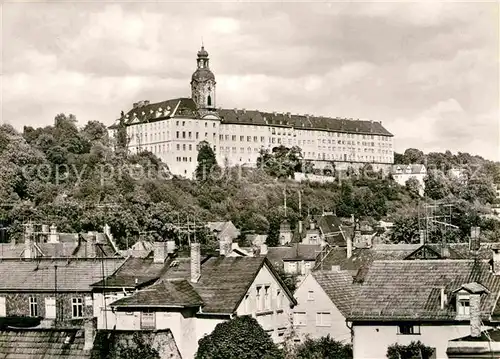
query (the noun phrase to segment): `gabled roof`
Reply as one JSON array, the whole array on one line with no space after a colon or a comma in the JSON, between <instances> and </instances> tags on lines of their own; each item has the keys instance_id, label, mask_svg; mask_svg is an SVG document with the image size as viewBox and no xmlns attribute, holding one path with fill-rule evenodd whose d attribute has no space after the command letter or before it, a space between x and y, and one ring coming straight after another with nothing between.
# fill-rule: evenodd
<instances>
[{"instance_id":1,"label":"gabled roof","mask_svg":"<svg viewBox=\"0 0 500 359\"><path fill-rule=\"evenodd\" d=\"M320 116L296 115L272 112L262 112L257 110L229 109L223 109L219 108L212 111L221 121L224 124L264 125L272 126L294 128L299 130L303 129L310 130L319 130L376 135L393 136L389 131L382 126L381 122L338 118L333 118ZM151 122L172 117L178 117L201 118L203 115L202 111L197 109L196 103L190 98L176 98L152 104L148 102L139 102L137 107L129 110L125 116L125 123L130 125L134 119L138 119L138 123Z\"/></svg>"},{"instance_id":2,"label":"gabled roof","mask_svg":"<svg viewBox=\"0 0 500 359\"><path fill-rule=\"evenodd\" d=\"M26 291L30 292L43 291L48 291L53 292L56 287L58 291L90 291L91 284L112 273L122 264L124 260L119 258L104 258L102 259L37 259L32 260L6 259L0 260L0 291Z\"/></svg>"},{"instance_id":3,"label":"gabled roof","mask_svg":"<svg viewBox=\"0 0 500 359\"><path fill-rule=\"evenodd\" d=\"M348 272L342 271L321 270L312 272L312 275L334 304L346 318L349 315L353 308L354 301L358 292L358 288L353 283L352 277Z\"/></svg>"},{"instance_id":4,"label":"gabled roof","mask_svg":"<svg viewBox=\"0 0 500 359\"><path fill-rule=\"evenodd\" d=\"M153 282L159 278L166 267L170 264L171 260L169 259L164 263L154 263L154 259L152 257L142 258L129 257L115 272L111 274L105 279L92 284L92 287L97 288L136 288Z\"/></svg>"},{"instance_id":5,"label":"gabled roof","mask_svg":"<svg viewBox=\"0 0 500 359\"><path fill-rule=\"evenodd\" d=\"M82 330L72 329L11 329L0 331L0 358L9 359L91 359L91 351L84 350L84 338Z\"/></svg>"},{"instance_id":6,"label":"gabled roof","mask_svg":"<svg viewBox=\"0 0 500 359\"><path fill-rule=\"evenodd\" d=\"M212 257L201 262L201 277L197 283L188 283L203 302L202 313L221 314L231 314L235 311L263 266L267 266L282 286L292 302L295 302L292 295L287 288L268 260L264 257ZM165 270L161 275L161 280L163 283L178 280L184 280L184 282L190 280L190 258L180 258L167 265ZM183 304L196 302L192 295L184 286L182 297L183 299L188 291L190 300ZM140 307L144 305L141 301L136 301L134 306ZM170 305L168 298L163 301L164 306ZM120 302L116 301L112 306L120 307ZM177 287L171 285L168 290L175 290ZM174 297L173 293L168 295ZM181 296L181 294L176 294L175 296Z\"/></svg>"},{"instance_id":7,"label":"gabled roof","mask_svg":"<svg viewBox=\"0 0 500 359\"><path fill-rule=\"evenodd\" d=\"M489 264L485 261L461 260L404 260L400 261L375 261L371 266L355 303L354 308L349 318L356 321L370 321L429 320L433 321L444 320L455 320L456 314L454 305L448 303L444 309L440 309L440 295L442 287L449 298L456 289L468 283L476 282L487 288L488 292L482 295L481 302L481 313L483 321L488 321L496 306L497 299L500 292L500 277L491 273Z\"/></svg>"},{"instance_id":8,"label":"gabled roof","mask_svg":"<svg viewBox=\"0 0 500 359\"><path fill-rule=\"evenodd\" d=\"M142 307L193 307L201 306L203 302L199 295L187 280L179 279L174 280L161 280L150 287L141 290L137 292L132 296L125 297L114 302L112 306L119 307L133 307L139 305Z\"/></svg>"}]
</instances>

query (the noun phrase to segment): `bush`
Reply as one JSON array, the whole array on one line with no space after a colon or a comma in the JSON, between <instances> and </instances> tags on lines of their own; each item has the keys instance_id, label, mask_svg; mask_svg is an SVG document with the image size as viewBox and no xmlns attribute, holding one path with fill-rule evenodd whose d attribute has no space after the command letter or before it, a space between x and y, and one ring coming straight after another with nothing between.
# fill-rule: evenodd
<instances>
[{"instance_id":1,"label":"bush","mask_svg":"<svg viewBox=\"0 0 500 359\"><path fill-rule=\"evenodd\" d=\"M315 340L308 338L296 348L294 358L292 359L352 359L353 357L352 346L335 340L328 335L327 337L323 337Z\"/></svg>"},{"instance_id":2,"label":"bush","mask_svg":"<svg viewBox=\"0 0 500 359\"><path fill-rule=\"evenodd\" d=\"M212 333L199 340L199 347L196 355L196 359L279 359L283 358L282 352L273 342L269 335L263 329L254 318L247 316L242 316L226 322L218 324Z\"/></svg>"}]
</instances>

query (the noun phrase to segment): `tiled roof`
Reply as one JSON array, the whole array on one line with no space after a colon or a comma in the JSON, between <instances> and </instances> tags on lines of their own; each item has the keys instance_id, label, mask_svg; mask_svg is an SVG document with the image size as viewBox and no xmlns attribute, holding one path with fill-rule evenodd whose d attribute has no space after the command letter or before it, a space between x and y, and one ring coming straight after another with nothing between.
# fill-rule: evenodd
<instances>
[{"instance_id":1,"label":"tiled roof","mask_svg":"<svg viewBox=\"0 0 500 359\"><path fill-rule=\"evenodd\" d=\"M0 357L7 359L60 359L64 358L71 359L88 359L92 356L90 351L84 351L84 340L83 331L74 329L60 330L51 329L19 330L12 329L10 330L4 330L0 331Z\"/></svg>"},{"instance_id":2,"label":"tiled roof","mask_svg":"<svg viewBox=\"0 0 500 359\"><path fill-rule=\"evenodd\" d=\"M158 279L166 266L170 263L168 259L166 263L154 263L153 257L141 258L129 257L118 269L104 280L101 280L93 284L92 287L101 287L136 288L152 282Z\"/></svg>"},{"instance_id":3,"label":"tiled roof","mask_svg":"<svg viewBox=\"0 0 500 359\"><path fill-rule=\"evenodd\" d=\"M330 245L337 246L346 246L346 240L344 235L341 229L341 221L337 216L333 215L323 215L319 216L315 216L314 219L316 222L326 240Z\"/></svg>"},{"instance_id":4,"label":"tiled roof","mask_svg":"<svg viewBox=\"0 0 500 359\"><path fill-rule=\"evenodd\" d=\"M500 277L491 273L489 264L485 261L461 260L403 260L401 261L376 261L371 265L356 301L350 319L362 321L373 320L454 320L456 316L454 304L448 302L444 309L440 309L440 292L442 287L450 300L455 290L468 283L478 282L490 291L481 297L481 312L483 320L488 320L495 307L500 289Z\"/></svg>"},{"instance_id":5,"label":"tiled roof","mask_svg":"<svg viewBox=\"0 0 500 359\"><path fill-rule=\"evenodd\" d=\"M203 302L202 312L209 313L229 314L234 312L255 279L257 274L266 262L272 272L275 272L268 260L264 257L212 257L201 261L201 277L197 283L186 282L190 277L190 258L181 258L173 260L170 264L165 265L165 270L161 275L161 282L166 283L181 279L185 280L178 283L184 283L178 288L169 284L169 292L179 289L182 293L174 294L169 294L169 297L176 298L181 298L186 302L191 304L196 302L192 292L184 285L189 284L194 290ZM286 288L283 282L282 284L284 288L292 301L294 297ZM163 301L164 305L170 305L169 300L165 298ZM140 306L144 304L139 300L134 305ZM276 273L277 281L282 281ZM160 298L155 293L154 298ZM151 300L146 295L147 301Z\"/></svg>"},{"instance_id":6,"label":"tiled roof","mask_svg":"<svg viewBox=\"0 0 500 359\"><path fill-rule=\"evenodd\" d=\"M319 116L297 115L269 112L264 112L253 110L218 109L213 111L220 117L221 123L232 124L265 125L279 126L299 129L313 129L340 132L358 133L363 134L392 136L392 134L384 128L380 122L360 120L323 117ZM201 118L201 113L197 109L194 101L190 98L178 98L155 103L143 102L136 108L131 109L126 115L126 124L129 125L135 123L150 122L172 117L182 117Z\"/></svg>"},{"instance_id":7,"label":"tiled roof","mask_svg":"<svg viewBox=\"0 0 500 359\"><path fill-rule=\"evenodd\" d=\"M321 249L321 245L314 245L308 244L294 243L290 246L274 247L269 247L267 257L273 264L279 262L280 266L282 261L298 261L303 260L310 261L314 261L318 255Z\"/></svg>"},{"instance_id":8,"label":"tiled roof","mask_svg":"<svg viewBox=\"0 0 500 359\"><path fill-rule=\"evenodd\" d=\"M105 258L103 259L40 259L32 260L6 259L0 260L0 291L53 291L56 286L58 291L90 291L91 284L112 273L123 263L123 259L117 258Z\"/></svg>"},{"instance_id":9,"label":"tiled roof","mask_svg":"<svg viewBox=\"0 0 500 359\"><path fill-rule=\"evenodd\" d=\"M353 308L353 304L357 294L358 290L357 286L353 282L352 276L347 272L341 271L322 270L324 271L315 271L311 273L317 282L344 316L349 315Z\"/></svg>"},{"instance_id":10,"label":"tiled roof","mask_svg":"<svg viewBox=\"0 0 500 359\"><path fill-rule=\"evenodd\" d=\"M131 307L139 305L143 306L160 307L194 307L203 305L203 301L188 281L180 279L174 280L161 280L150 287L140 290L132 296L123 298L113 303L113 307Z\"/></svg>"}]
</instances>

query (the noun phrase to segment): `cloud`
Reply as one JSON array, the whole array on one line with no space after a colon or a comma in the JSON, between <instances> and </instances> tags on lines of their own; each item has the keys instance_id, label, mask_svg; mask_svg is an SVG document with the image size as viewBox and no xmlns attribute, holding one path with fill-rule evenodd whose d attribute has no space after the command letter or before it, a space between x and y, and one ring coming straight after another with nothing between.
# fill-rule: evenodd
<instances>
[{"instance_id":1,"label":"cloud","mask_svg":"<svg viewBox=\"0 0 500 359\"><path fill-rule=\"evenodd\" d=\"M361 3L354 2L270 3L164 3L6 3L3 7L3 119L17 125L47 125L58 112L73 112L82 123L95 118L110 125L121 112L139 100L156 101L190 95L190 77L195 68L195 59L202 36L217 80L218 106L370 119L383 122L390 132L396 133L396 146L429 149L472 150L496 158L498 146L498 3L412 2L400 1L396 3L381 2Z\"/></svg>"}]
</instances>

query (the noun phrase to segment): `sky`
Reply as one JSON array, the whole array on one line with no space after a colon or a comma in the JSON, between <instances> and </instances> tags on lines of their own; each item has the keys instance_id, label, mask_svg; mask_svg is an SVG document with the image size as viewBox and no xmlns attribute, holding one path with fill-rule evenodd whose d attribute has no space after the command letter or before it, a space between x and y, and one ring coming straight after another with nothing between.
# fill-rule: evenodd
<instances>
[{"instance_id":1,"label":"sky","mask_svg":"<svg viewBox=\"0 0 500 359\"><path fill-rule=\"evenodd\" d=\"M497 2L407 2L401 0L396 2L172 2L3 2L2 7L2 33L1 122L9 123L18 129L51 125L57 113L75 114L81 126L92 119L110 125L135 102L143 100L157 102L172 98L190 96L190 78L196 66L196 54L203 39L217 83L217 107L253 109L380 121L393 135L397 153L411 147L427 151L471 152L493 160L500 160L499 97L499 6Z\"/></svg>"}]
</instances>

